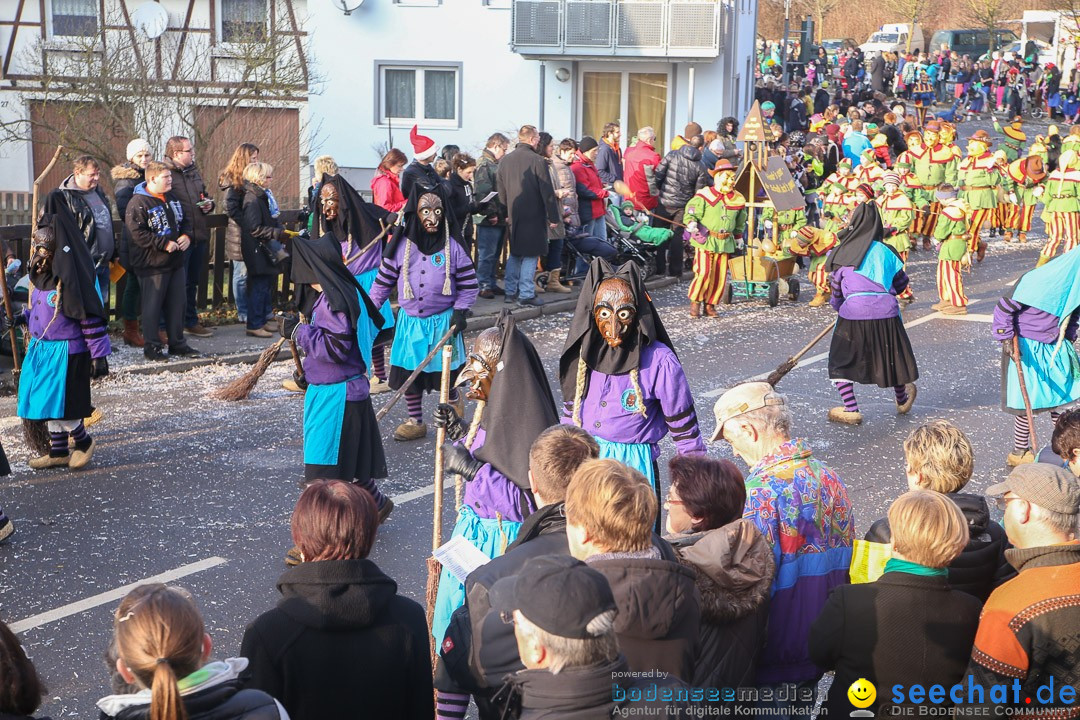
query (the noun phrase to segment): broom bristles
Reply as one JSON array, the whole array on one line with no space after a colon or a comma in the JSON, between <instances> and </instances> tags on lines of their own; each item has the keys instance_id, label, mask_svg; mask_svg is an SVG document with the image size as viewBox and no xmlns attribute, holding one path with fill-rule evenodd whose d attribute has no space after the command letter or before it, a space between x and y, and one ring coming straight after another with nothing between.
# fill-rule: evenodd
<instances>
[{"instance_id":1,"label":"broom bristles","mask_svg":"<svg viewBox=\"0 0 1080 720\"><path fill-rule=\"evenodd\" d=\"M765 379L767 383L775 387L780 380L794 368L797 363L794 358L790 358L782 364Z\"/></svg>"},{"instance_id":2,"label":"broom bristles","mask_svg":"<svg viewBox=\"0 0 1080 720\"><path fill-rule=\"evenodd\" d=\"M37 456L48 454L51 448L50 437L48 430L47 421L41 420L32 420L22 419L22 428L24 440L33 453Z\"/></svg>"},{"instance_id":3,"label":"broom bristles","mask_svg":"<svg viewBox=\"0 0 1080 720\"><path fill-rule=\"evenodd\" d=\"M433 628L434 614L438 588L442 570L441 562L430 555L427 559L427 569L428 573L425 597L426 612L429 631L431 638L431 657L433 670L437 659L442 639L435 639L432 632Z\"/></svg>"},{"instance_id":4,"label":"broom bristles","mask_svg":"<svg viewBox=\"0 0 1080 720\"><path fill-rule=\"evenodd\" d=\"M251 370L235 380L211 393L211 398L228 401L239 401L247 398L275 358L286 340L282 338L264 350Z\"/></svg>"}]
</instances>

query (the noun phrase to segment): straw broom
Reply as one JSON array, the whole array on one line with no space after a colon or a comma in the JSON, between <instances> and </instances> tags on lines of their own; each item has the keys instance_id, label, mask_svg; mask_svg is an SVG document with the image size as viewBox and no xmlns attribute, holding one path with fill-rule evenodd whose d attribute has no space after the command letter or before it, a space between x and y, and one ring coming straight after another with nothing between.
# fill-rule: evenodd
<instances>
[{"instance_id":1,"label":"straw broom","mask_svg":"<svg viewBox=\"0 0 1080 720\"><path fill-rule=\"evenodd\" d=\"M825 328L797 353L789 358L768 376L765 381L774 387L781 379L795 367L800 359L829 333L836 326L834 321Z\"/></svg>"},{"instance_id":2,"label":"straw broom","mask_svg":"<svg viewBox=\"0 0 1080 720\"><path fill-rule=\"evenodd\" d=\"M441 427L436 429L435 446L434 492L434 504L432 546L433 551L441 547L442 527L443 483L444 476L442 446L445 440L446 432L445 428ZM425 594L429 635L432 635L434 612L439 582L442 570L441 563L432 555L427 558L427 568L428 574ZM453 346L448 344L442 347L442 370L440 390L440 403L449 403L451 367ZM432 636L431 656L433 669L437 658L440 642Z\"/></svg>"},{"instance_id":3,"label":"straw broom","mask_svg":"<svg viewBox=\"0 0 1080 720\"><path fill-rule=\"evenodd\" d=\"M282 338L264 350L251 370L210 394L212 398L227 401L239 401L248 398L257 383L271 364L286 341L286 338Z\"/></svg>"}]
</instances>

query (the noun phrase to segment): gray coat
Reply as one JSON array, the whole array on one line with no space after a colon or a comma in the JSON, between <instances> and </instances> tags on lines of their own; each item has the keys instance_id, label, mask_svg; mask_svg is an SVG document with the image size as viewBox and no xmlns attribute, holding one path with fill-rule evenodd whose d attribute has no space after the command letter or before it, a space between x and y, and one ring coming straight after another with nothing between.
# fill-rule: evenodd
<instances>
[{"instance_id":1,"label":"gray coat","mask_svg":"<svg viewBox=\"0 0 1080 720\"><path fill-rule=\"evenodd\" d=\"M572 227L580 227L579 203L576 188L576 179L569 164L557 157L552 157L552 169L555 180L555 190L569 190L568 194L559 200L564 219Z\"/></svg>"},{"instance_id":2,"label":"gray coat","mask_svg":"<svg viewBox=\"0 0 1080 720\"><path fill-rule=\"evenodd\" d=\"M520 257L535 257L547 254L548 246L549 223L562 223L561 215L546 161L529 144L521 143L500 161L497 173L497 183L500 201L507 209L510 254Z\"/></svg>"}]
</instances>

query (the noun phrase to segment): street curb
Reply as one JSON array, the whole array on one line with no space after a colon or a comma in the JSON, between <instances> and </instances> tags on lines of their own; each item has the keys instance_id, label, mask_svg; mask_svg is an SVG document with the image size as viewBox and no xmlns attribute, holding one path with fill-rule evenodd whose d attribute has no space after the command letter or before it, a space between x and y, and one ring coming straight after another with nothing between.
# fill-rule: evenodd
<instances>
[{"instance_id":1,"label":"street curb","mask_svg":"<svg viewBox=\"0 0 1080 720\"><path fill-rule=\"evenodd\" d=\"M213 365L231 365L256 363L263 351L215 355L150 365L142 365L116 370L112 375L119 376L126 374L139 375L153 375L176 372L185 372L201 367ZM540 307L524 308L511 306L514 319L520 322L534 319L545 316L574 311L577 304L577 298L549 301ZM495 326L500 313L496 313L468 319L468 330L482 330ZM676 278L666 276L645 281L646 289L656 290L671 286L677 282ZM274 362L291 358L291 352L283 347L274 358Z\"/></svg>"}]
</instances>

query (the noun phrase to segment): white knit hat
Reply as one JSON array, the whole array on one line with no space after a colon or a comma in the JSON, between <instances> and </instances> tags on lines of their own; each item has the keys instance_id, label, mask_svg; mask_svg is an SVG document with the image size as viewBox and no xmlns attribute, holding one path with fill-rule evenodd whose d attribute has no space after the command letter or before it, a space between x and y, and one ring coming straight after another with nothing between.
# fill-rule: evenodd
<instances>
[{"instance_id":1,"label":"white knit hat","mask_svg":"<svg viewBox=\"0 0 1080 720\"><path fill-rule=\"evenodd\" d=\"M139 138L131 141L127 146L126 153L127 160L133 160L136 154L144 151L149 153L151 150L149 143L144 139Z\"/></svg>"}]
</instances>

